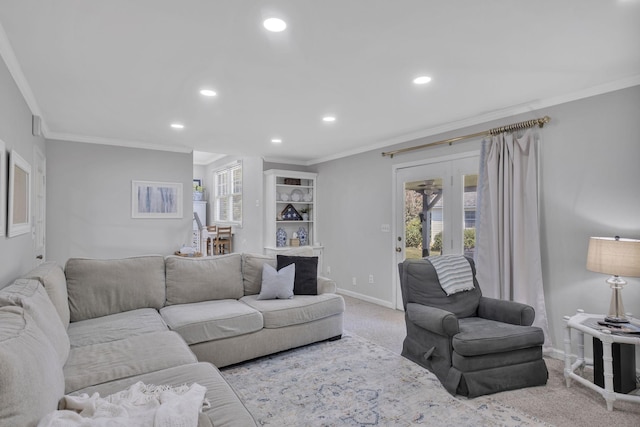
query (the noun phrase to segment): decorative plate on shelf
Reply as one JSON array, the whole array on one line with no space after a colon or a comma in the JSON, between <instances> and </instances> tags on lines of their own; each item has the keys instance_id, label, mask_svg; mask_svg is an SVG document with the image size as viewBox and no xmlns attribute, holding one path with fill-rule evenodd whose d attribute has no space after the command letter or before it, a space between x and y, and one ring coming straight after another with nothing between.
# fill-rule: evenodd
<instances>
[{"instance_id":1,"label":"decorative plate on shelf","mask_svg":"<svg viewBox=\"0 0 640 427\"><path fill-rule=\"evenodd\" d=\"M304 196L301 190L297 189L296 189L292 191L290 196L291 200L295 202L302 201Z\"/></svg>"},{"instance_id":2,"label":"decorative plate on shelf","mask_svg":"<svg viewBox=\"0 0 640 427\"><path fill-rule=\"evenodd\" d=\"M278 228L276 235L276 243L277 247L282 247L286 246L287 236L287 235L286 231L282 228Z\"/></svg>"},{"instance_id":3,"label":"decorative plate on shelf","mask_svg":"<svg viewBox=\"0 0 640 427\"><path fill-rule=\"evenodd\" d=\"M304 193L303 200L306 202L311 202L313 197L311 192L309 192L305 194Z\"/></svg>"},{"instance_id":4,"label":"decorative plate on shelf","mask_svg":"<svg viewBox=\"0 0 640 427\"><path fill-rule=\"evenodd\" d=\"M304 227L300 227L297 232L299 241L300 242L300 246L303 246L308 244L308 235L307 231Z\"/></svg>"}]
</instances>

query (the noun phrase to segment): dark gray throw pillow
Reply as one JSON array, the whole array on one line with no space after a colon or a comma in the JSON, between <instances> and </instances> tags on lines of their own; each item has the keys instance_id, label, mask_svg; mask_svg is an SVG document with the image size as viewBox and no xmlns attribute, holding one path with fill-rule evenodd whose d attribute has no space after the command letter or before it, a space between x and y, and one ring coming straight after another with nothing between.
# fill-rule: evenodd
<instances>
[{"instance_id":1,"label":"dark gray throw pillow","mask_svg":"<svg viewBox=\"0 0 640 427\"><path fill-rule=\"evenodd\" d=\"M317 295L317 271L318 257L286 256L288 255L277 255L277 271L291 264L295 264L294 295Z\"/></svg>"}]
</instances>

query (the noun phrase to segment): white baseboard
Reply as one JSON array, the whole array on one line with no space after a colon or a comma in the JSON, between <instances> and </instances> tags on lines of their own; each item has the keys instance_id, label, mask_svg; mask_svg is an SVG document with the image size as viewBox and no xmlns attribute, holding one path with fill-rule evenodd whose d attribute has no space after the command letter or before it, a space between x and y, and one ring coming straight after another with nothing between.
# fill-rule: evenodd
<instances>
[{"instance_id":1,"label":"white baseboard","mask_svg":"<svg viewBox=\"0 0 640 427\"><path fill-rule=\"evenodd\" d=\"M551 350L547 351L544 352L544 355L553 358L553 359L564 360L565 356L565 352L559 349L553 348Z\"/></svg>"},{"instance_id":2,"label":"white baseboard","mask_svg":"<svg viewBox=\"0 0 640 427\"><path fill-rule=\"evenodd\" d=\"M382 306L387 308L394 309L393 303L391 302L375 298L369 296L354 292L344 289L338 288L337 291L338 294L341 294L358 299L371 303Z\"/></svg>"}]
</instances>

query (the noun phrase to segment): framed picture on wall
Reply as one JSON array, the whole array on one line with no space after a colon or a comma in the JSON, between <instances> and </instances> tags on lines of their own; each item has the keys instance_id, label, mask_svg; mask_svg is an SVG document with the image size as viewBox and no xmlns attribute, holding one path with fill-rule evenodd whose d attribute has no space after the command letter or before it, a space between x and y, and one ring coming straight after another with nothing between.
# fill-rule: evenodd
<instances>
[{"instance_id":1,"label":"framed picture on wall","mask_svg":"<svg viewBox=\"0 0 640 427\"><path fill-rule=\"evenodd\" d=\"M132 218L183 218L183 183L178 183L140 181L132 181Z\"/></svg>"},{"instance_id":2,"label":"framed picture on wall","mask_svg":"<svg viewBox=\"0 0 640 427\"><path fill-rule=\"evenodd\" d=\"M7 211L6 207L7 195L6 193L7 189L7 166L6 147L4 142L0 139L0 236L5 236L6 232L7 222L7 216L6 218Z\"/></svg>"},{"instance_id":3,"label":"framed picture on wall","mask_svg":"<svg viewBox=\"0 0 640 427\"><path fill-rule=\"evenodd\" d=\"M9 238L30 232L31 226L31 166L14 150L11 151L9 166L9 186L8 209L8 224L7 231Z\"/></svg>"}]
</instances>

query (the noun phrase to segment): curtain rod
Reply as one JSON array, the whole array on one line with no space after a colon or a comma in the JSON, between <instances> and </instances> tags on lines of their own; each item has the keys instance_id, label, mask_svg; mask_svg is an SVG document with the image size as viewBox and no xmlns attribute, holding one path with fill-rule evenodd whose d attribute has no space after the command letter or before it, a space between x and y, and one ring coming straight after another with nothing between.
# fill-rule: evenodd
<instances>
[{"instance_id":1,"label":"curtain rod","mask_svg":"<svg viewBox=\"0 0 640 427\"><path fill-rule=\"evenodd\" d=\"M496 135L500 133L529 128L533 127L537 125L541 128L552 119L548 116L544 116L544 117L532 120L517 123L495 128L485 131L467 135L430 143L417 146L409 147L382 153L382 157L389 156L391 159L396 154L422 149L431 146L446 144L450 145L455 142L466 139L484 136L489 136Z\"/></svg>"}]
</instances>

